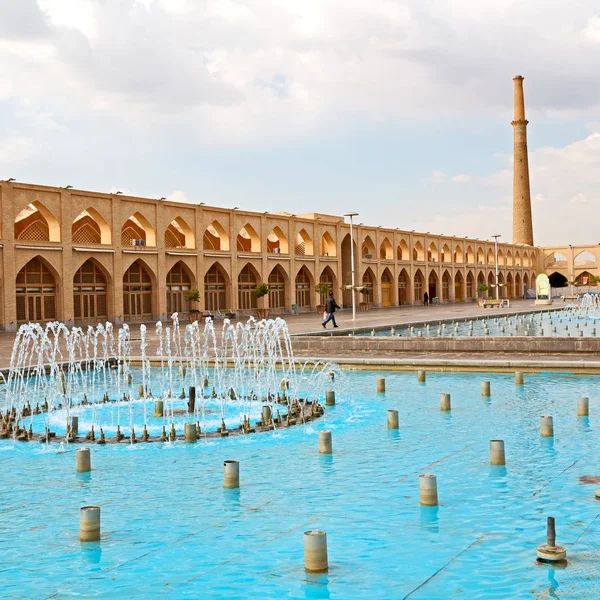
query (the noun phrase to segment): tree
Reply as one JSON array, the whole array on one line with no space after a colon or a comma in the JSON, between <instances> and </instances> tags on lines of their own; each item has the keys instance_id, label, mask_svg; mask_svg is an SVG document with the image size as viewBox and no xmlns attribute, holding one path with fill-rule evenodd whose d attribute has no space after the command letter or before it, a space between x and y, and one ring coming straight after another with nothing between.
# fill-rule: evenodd
<instances>
[{"instance_id":1,"label":"tree","mask_svg":"<svg viewBox=\"0 0 600 600\"><path fill-rule=\"evenodd\" d=\"M270 291L268 285L264 283L260 283L255 290L255 295L257 299L259 299L267 295Z\"/></svg>"},{"instance_id":2,"label":"tree","mask_svg":"<svg viewBox=\"0 0 600 600\"><path fill-rule=\"evenodd\" d=\"M488 291L489 287L486 283L481 283L477 285L477 290L480 295Z\"/></svg>"}]
</instances>

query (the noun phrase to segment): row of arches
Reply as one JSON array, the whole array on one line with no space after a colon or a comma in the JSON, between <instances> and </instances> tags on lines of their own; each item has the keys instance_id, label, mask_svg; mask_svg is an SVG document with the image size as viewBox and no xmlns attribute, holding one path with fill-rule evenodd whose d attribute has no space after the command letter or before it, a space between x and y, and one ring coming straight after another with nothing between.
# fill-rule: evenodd
<instances>
[{"instance_id":1,"label":"row of arches","mask_svg":"<svg viewBox=\"0 0 600 600\"><path fill-rule=\"evenodd\" d=\"M465 275L458 270L453 277L447 269L440 277L434 269L426 275L421 269L415 270L412 280L407 269L402 269L396 281L390 270L386 268L378 280L371 268L367 268L360 279L365 302L386 306L423 301L425 291L432 298L437 297L442 301L476 299L478 284L485 283L493 290L496 278L491 271L486 277L481 270L477 276L470 269ZM144 261L139 258L128 267L122 278L122 315L125 320L150 320L157 312L157 293L165 293L167 313L187 313L191 307L185 297L191 289L199 287L190 269L180 260L168 272L163 285ZM35 257L20 270L16 279L17 323L61 319L59 307L59 276L42 257ZM89 258L74 274L72 285L74 319L76 323L92 323L113 318L118 311L112 306L111 276L95 259ZM280 265L275 265L268 275L267 282L270 289L268 304L271 309L282 312L295 303L300 308L311 309L325 301L328 291L339 292L338 283L334 271L328 266L321 271L318 281L326 284L326 289L319 298L314 291L315 283L312 273L304 266L299 269L293 281ZM218 261L205 272L203 283L203 309L209 311L236 309L249 314L258 308L255 290L261 280L259 273L250 262L239 271L237 278L237 298L231 298L233 287L229 274ZM529 275L499 273L500 297L512 297L522 294L522 286L529 286Z\"/></svg>"},{"instance_id":2,"label":"row of arches","mask_svg":"<svg viewBox=\"0 0 600 600\"><path fill-rule=\"evenodd\" d=\"M597 259L595 255L588 250L584 250L573 256L573 263L576 268L595 267L597 266ZM547 267L568 267L569 263L565 254L559 251L554 251L544 257L544 265Z\"/></svg>"}]
</instances>

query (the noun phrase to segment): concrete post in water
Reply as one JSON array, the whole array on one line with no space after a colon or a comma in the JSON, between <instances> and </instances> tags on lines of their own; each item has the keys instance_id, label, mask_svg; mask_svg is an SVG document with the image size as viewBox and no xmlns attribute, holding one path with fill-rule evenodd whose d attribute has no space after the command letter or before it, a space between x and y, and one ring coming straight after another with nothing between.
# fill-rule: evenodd
<instances>
[{"instance_id":1,"label":"concrete post in water","mask_svg":"<svg viewBox=\"0 0 600 600\"><path fill-rule=\"evenodd\" d=\"M336 402L335 401L335 391L333 390L327 390L326 393L326 406L334 406Z\"/></svg>"},{"instance_id":2,"label":"concrete post in water","mask_svg":"<svg viewBox=\"0 0 600 600\"><path fill-rule=\"evenodd\" d=\"M423 370L419 370L417 374L417 378L418 382L425 382L426 380L426 372Z\"/></svg>"},{"instance_id":3,"label":"concrete post in water","mask_svg":"<svg viewBox=\"0 0 600 600\"><path fill-rule=\"evenodd\" d=\"M332 454L332 435L330 430L320 430L319 433L319 453L328 454Z\"/></svg>"},{"instance_id":4,"label":"concrete post in water","mask_svg":"<svg viewBox=\"0 0 600 600\"><path fill-rule=\"evenodd\" d=\"M85 447L77 449L76 454L76 472L89 472L91 469L91 463L90 448Z\"/></svg>"},{"instance_id":5,"label":"concrete post in water","mask_svg":"<svg viewBox=\"0 0 600 600\"><path fill-rule=\"evenodd\" d=\"M328 570L327 536L325 531L317 530L304 531L304 553L305 569L310 572L323 572Z\"/></svg>"},{"instance_id":6,"label":"concrete post in water","mask_svg":"<svg viewBox=\"0 0 600 600\"><path fill-rule=\"evenodd\" d=\"M209 386L209 382L208 377L204 377L203 383L203 387L205 388Z\"/></svg>"},{"instance_id":7,"label":"concrete post in water","mask_svg":"<svg viewBox=\"0 0 600 600\"><path fill-rule=\"evenodd\" d=\"M524 384L524 380L523 373L521 372L516 372L515 375L515 384L518 385L522 385Z\"/></svg>"},{"instance_id":8,"label":"concrete post in water","mask_svg":"<svg viewBox=\"0 0 600 600\"><path fill-rule=\"evenodd\" d=\"M551 563L566 560L566 549L562 546L556 544L556 540L555 521L554 517L548 517L547 522L547 543L537 547L537 553L538 561Z\"/></svg>"},{"instance_id":9,"label":"concrete post in water","mask_svg":"<svg viewBox=\"0 0 600 600\"><path fill-rule=\"evenodd\" d=\"M231 489L239 488L239 462L236 460L224 460L224 480L223 487Z\"/></svg>"},{"instance_id":10,"label":"concrete post in water","mask_svg":"<svg viewBox=\"0 0 600 600\"><path fill-rule=\"evenodd\" d=\"M142 398L145 396L145 393L143 384L140 384L139 387L139 397Z\"/></svg>"},{"instance_id":11,"label":"concrete post in water","mask_svg":"<svg viewBox=\"0 0 600 600\"><path fill-rule=\"evenodd\" d=\"M124 383L127 385L131 385L132 383L132 374L130 373L125 373L124 376Z\"/></svg>"},{"instance_id":12,"label":"concrete post in water","mask_svg":"<svg viewBox=\"0 0 600 600\"><path fill-rule=\"evenodd\" d=\"M388 429L399 429L399 421L398 410L391 409L387 411L387 425Z\"/></svg>"},{"instance_id":13,"label":"concrete post in water","mask_svg":"<svg viewBox=\"0 0 600 600\"><path fill-rule=\"evenodd\" d=\"M197 442L197 434L196 427L195 423L185 423L184 428L184 436L185 442L192 443Z\"/></svg>"},{"instance_id":14,"label":"concrete post in water","mask_svg":"<svg viewBox=\"0 0 600 600\"><path fill-rule=\"evenodd\" d=\"M385 378L381 376L377 377L376 386L377 393L385 393L386 390L385 385Z\"/></svg>"},{"instance_id":15,"label":"concrete post in water","mask_svg":"<svg viewBox=\"0 0 600 600\"><path fill-rule=\"evenodd\" d=\"M80 509L80 541L85 542L97 541L100 540L100 506L85 506Z\"/></svg>"},{"instance_id":16,"label":"concrete post in water","mask_svg":"<svg viewBox=\"0 0 600 600\"><path fill-rule=\"evenodd\" d=\"M436 475L430 473L426 473L419 476L419 482L420 504L424 506L438 506L437 480Z\"/></svg>"},{"instance_id":17,"label":"concrete post in water","mask_svg":"<svg viewBox=\"0 0 600 600\"><path fill-rule=\"evenodd\" d=\"M481 395L485 397L487 397L491 396L490 381L483 381L481 385Z\"/></svg>"},{"instance_id":18,"label":"concrete post in water","mask_svg":"<svg viewBox=\"0 0 600 600\"><path fill-rule=\"evenodd\" d=\"M195 408L196 392L196 387L194 386L190 386L189 389L188 411L190 414L194 413Z\"/></svg>"},{"instance_id":19,"label":"concrete post in water","mask_svg":"<svg viewBox=\"0 0 600 600\"><path fill-rule=\"evenodd\" d=\"M589 398L587 397L580 397L579 399L578 397L578 402L577 415L580 416L589 416Z\"/></svg>"},{"instance_id":20,"label":"concrete post in water","mask_svg":"<svg viewBox=\"0 0 600 600\"><path fill-rule=\"evenodd\" d=\"M271 407L267 405L263 405L261 415L261 419L263 426L269 426L272 420L272 412Z\"/></svg>"},{"instance_id":21,"label":"concrete post in water","mask_svg":"<svg viewBox=\"0 0 600 600\"><path fill-rule=\"evenodd\" d=\"M164 415L164 404L163 400L155 400L154 405L154 416L157 417L163 417Z\"/></svg>"},{"instance_id":22,"label":"concrete post in water","mask_svg":"<svg viewBox=\"0 0 600 600\"><path fill-rule=\"evenodd\" d=\"M68 433L72 433L75 436L79 435L78 434L78 417L76 416L71 416L68 431Z\"/></svg>"},{"instance_id":23,"label":"concrete post in water","mask_svg":"<svg viewBox=\"0 0 600 600\"><path fill-rule=\"evenodd\" d=\"M184 365L180 365L178 370L179 374L181 377L185 377L187 372L187 367Z\"/></svg>"},{"instance_id":24,"label":"concrete post in water","mask_svg":"<svg viewBox=\"0 0 600 600\"><path fill-rule=\"evenodd\" d=\"M540 416L540 428L542 437L553 437L554 433L553 428L553 416Z\"/></svg>"},{"instance_id":25,"label":"concrete post in water","mask_svg":"<svg viewBox=\"0 0 600 600\"><path fill-rule=\"evenodd\" d=\"M440 398L440 410L445 411L450 411L451 409L451 395L448 393L441 393Z\"/></svg>"},{"instance_id":26,"label":"concrete post in water","mask_svg":"<svg viewBox=\"0 0 600 600\"><path fill-rule=\"evenodd\" d=\"M490 463L493 465L505 465L505 448L503 440L490 440Z\"/></svg>"}]
</instances>

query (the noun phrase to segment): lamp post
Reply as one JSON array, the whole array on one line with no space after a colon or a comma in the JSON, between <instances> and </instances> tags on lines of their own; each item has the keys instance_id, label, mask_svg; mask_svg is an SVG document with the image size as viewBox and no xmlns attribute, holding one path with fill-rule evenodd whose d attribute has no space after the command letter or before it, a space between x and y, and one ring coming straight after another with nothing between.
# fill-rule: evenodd
<instances>
[{"instance_id":1,"label":"lamp post","mask_svg":"<svg viewBox=\"0 0 600 600\"><path fill-rule=\"evenodd\" d=\"M495 242L495 278L496 292L495 297L496 295L496 300L499 300L499 283L498 260L498 238L501 237L501 234L490 236L494 238Z\"/></svg>"},{"instance_id":2,"label":"lamp post","mask_svg":"<svg viewBox=\"0 0 600 600\"><path fill-rule=\"evenodd\" d=\"M344 213L344 217L349 217L350 221L351 252L351 274L352 296L352 321L356 320L355 283L355 275L354 254L353 231L353 217L358 216L358 213L352 212Z\"/></svg>"}]
</instances>

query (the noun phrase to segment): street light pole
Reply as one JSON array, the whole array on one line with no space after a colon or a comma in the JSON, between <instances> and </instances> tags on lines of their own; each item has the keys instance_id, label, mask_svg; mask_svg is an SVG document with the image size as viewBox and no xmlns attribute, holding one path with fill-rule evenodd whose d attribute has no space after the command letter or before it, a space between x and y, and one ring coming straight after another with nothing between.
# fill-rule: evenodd
<instances>
[{"instance_id":1,"label":"street light pole","mask_svg":"<svg viewBox=\"0 0 600 600\"><path fill-rule=\"evenodd\" d=\"M498 258L498 238L501 237L501 234L491 236L495 239L495 273L496 295L496 300L499 300L499 281Z\"/></svg>"},{"instance_id":2,"label":"street light pole","mask_svg":"<svg viewBox=\"0 0 600 600\"><path fill-rule=\"evenodd\" d=\"M355 285L355 276L354 253L353 230L353 217L359 214L354 212L344 213L344 217L349 217L350 221L351 252L351 269L352 303L352 321L356 321L356 311L355 292L356 294Z\"/></svg>"}]
</instances>

